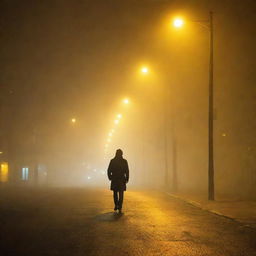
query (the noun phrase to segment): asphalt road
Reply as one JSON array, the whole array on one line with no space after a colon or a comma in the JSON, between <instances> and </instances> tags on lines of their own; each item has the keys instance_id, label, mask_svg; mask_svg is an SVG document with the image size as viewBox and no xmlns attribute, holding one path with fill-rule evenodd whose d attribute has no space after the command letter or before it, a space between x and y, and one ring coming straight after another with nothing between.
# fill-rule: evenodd
<instances>
[{"instance_id":1,"label":"asphalt road","mask_svg":"<svg viewBox=\"0 0 256 256\"><path fill-rule=\"evenodd\" d=\"M138 255L149 256L153 255L170 256L206 256L210 255L215 256L251 256L256 255L256 231L224 217L218 216L173 198L164 193L148 191L126 191L122 215L114 214L111 191L98 189L93 190L62 188L63 189L34 190L36 189L12 190L0 189L0 255L5 256L10 255L14 256L19 255L33 256L50 255L79 255L87 256L92 255L113 256Z\"/></svg>"}]
</instances>

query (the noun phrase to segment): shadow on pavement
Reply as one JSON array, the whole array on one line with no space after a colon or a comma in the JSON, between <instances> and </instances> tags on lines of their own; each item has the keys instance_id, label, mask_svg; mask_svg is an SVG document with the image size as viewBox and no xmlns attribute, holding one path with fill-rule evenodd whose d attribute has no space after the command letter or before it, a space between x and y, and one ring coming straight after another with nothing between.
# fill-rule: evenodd
<instances>
[{"instance_id":1,"label":"shadow on pavement","mask_svg":"<svg viewBox=\"0 0 256 256\"><path fill-rule=\"evenodd\" d=\"M94 218L96 218L96 220L109 222L116 221L117 221L125 214L121 213L121 214L114 212L108 212L106 213L105 213L98 215Z\"/></svg>"}]
</instances>

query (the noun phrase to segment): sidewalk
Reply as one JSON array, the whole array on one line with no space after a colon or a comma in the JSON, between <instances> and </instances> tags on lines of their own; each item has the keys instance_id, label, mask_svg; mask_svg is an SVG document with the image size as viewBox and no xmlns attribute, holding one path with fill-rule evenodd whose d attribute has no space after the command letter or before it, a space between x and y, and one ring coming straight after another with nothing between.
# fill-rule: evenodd
<instances>
[{"instance_id":1,"label":"sidewalk","mask_svg":"<svg viewBox=\"0 0 256 256\"><path fill-rule=\"evenodd\" d=\"M171 197L177 198L191 204L204 210L206 210L215 214L227 217L237 221L249 227L256 228L256 201L250 201L234 200L230 199L226 200L221 200L209 201L205 198L201 196L197 196L179 193L168 193Z\"/></svg>"}]
</instances>

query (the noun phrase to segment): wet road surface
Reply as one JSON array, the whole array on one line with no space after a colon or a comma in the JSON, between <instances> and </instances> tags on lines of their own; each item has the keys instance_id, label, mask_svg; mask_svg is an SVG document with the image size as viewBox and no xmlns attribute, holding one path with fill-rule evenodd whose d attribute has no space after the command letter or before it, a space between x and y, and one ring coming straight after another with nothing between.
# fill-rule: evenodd
<instances>
[{"instance_id":1,"label":"wet road surface","mask_svg":"<svg viewBox=\"0 0 256 256\"><path fill-rule=\"evenodd\" d=\"M46 255L86 255L123 256L128 255L135 256L139 255L184 256L211 256L256 256L256 230L244 226L227 218L218 216L173 198L164 193L151 191L126 191L123 209L124 213L121 215L113 213L113 207L111 191L98 189L93 190L65 188L53 189L43 189L37 190L28 188L24 190L11 190L1 189L0 202L0 254L4 256L29 255L37 256Z\"/></svg>"}]
</instances>

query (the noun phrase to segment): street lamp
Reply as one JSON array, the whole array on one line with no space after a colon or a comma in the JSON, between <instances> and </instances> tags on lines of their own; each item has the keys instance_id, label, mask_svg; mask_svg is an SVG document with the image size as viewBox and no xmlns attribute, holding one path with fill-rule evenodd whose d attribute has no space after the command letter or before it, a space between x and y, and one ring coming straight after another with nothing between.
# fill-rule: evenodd
<instances>
[{"instance_id":1,"label":"street lamp","mask_svg":"<svg viewBox=\"0 0 256 256\"><path fill-rule=\"evenodd\" d=\"M141 73L145 75L148 74L149 71L148 67L144 66L141 68Z\"/></svg>"},{"instance_id":2,"label":"street lamp","mask_svg":"<svg viewBox=\"0 0 256 256\"><path fill-rule=\"evenodd\" d=\"M181 28L184 24L184 20L182 18L178 17L177 17L173 19L173 26L177 28Z\"/></svg>"},{"instance_id":3,"label":"street lamp","mask_svg":"<svg viewBox=\"0 0 256 256\"><path fill-rule=\"evenodd\" d=\"M166 189L168 186L168 180L169 182L168 172L169 168L168 167L168 139L167 132L168 134L167 115L167 110L166 112L167 104L167 97L165 97L169 94L169 90L163 92L163 95L165 95L163 102L164 121L164 130L163 134L164 146L164 160L165 158L164 165L165 179L165 183ZM151 75L151 70L147 67L149 66L142 66L140 69L140 73L143 75L147 75L150 73ZM145 168L145 164L143 160L143 168ZM142 146L144 152L143 142L142 145ZM145 134L144 132L143 130L143 134ZM144 156L143 159L144 161ZM154 70L153 71L154 73ZM143 129L144 131L144 128Z\"/></svg>"},{"instance_id":4,"label":"street lamp","mask_svg":"<svg viewBox=\"0 0 256 256\"><path fill-rule=\"evenodd\" d=\"M72 123L76 123L76 118L72 118L71 121Z\"/></svg>"},{"instance_id":5,"label":"street lamp","mask_svg":"<svg viewBox=\"0 0 256 256\"><path fill-rule=\"evenodd\" d=\"M201 24L208 24L205 26L209 31L209 81L208 88L209 92L208 99L208 150L208 199L210 200L214 200L215 196L214 185L214 164L213 131L213 122L214 118L213 116L214 104L213 99L214 101L214 94L213 73L214 69L213 62L213 51L214 53L213 44L213 13L214 12L210 11L208 20L196 21L194 22ZM173 25L177 28L179 28L183 26L184 22L182 19L176 18L178 19L174 19L174 21Z\"/></svg>"},{"instance_id":6,"label":"street lamp","mask_svg":"<svg viewBox=\"0 0 256 256\"><path fill-rule=\"evenodd\" d=\"M130 102L128 98L124 98L126 99L123 99L123 103L127 105L128 103L129 105L129 101Z\"/></svg>"}]
</instances>

